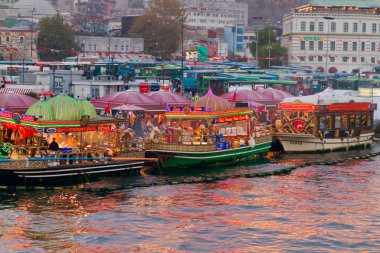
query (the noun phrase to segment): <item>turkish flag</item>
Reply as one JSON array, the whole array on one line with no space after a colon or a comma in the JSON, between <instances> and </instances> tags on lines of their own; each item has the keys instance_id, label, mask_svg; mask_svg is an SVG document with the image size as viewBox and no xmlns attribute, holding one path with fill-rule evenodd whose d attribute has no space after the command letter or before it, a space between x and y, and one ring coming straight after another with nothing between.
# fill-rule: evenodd
<instances>
[{"instance_id":1,"label":"turkish flag","mask_svg":"<svg viewBox=\"0 0 380 253\"><path fill-rule=\"evenodd\" d=\"M110 114L111 113L110 106L110 101L108 101L107 106L105 108L105 112L106 114Z\"/></svg>"},{"instance_id":2,"label":"turkish flag","mask_svg":"<svg viewBox=\"0 0 380 253\"><path fill-rule=\"evenodd\" d=\"M235 90L235 91L232 98L231 102L236 102L237 96L237 90Z\"/></svg>"},{"instance_id":3,"label":"turkish flag","mask_svg":"<svg viewBox=\"0 0 380 253\"><path fill-rule=\"evenodd\" d=\"M297 132L301 132L303 130L305 122L304 121L296 120L295 120L293 124L294 124L294 128L296 131Z\"/></svg>"}]
</instances>

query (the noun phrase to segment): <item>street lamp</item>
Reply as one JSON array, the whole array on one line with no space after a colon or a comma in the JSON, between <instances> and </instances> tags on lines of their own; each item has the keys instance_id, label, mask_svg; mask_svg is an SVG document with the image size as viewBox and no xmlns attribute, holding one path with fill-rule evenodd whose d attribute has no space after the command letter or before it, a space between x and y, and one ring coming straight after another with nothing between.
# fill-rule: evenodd
<instances>
[{"instance_id":1,"label":"street lamp","mask_svg":"<svg viewBox=\"0 0 380 253\"><path fill-rule=\"evenodd\" d=\"M330 20L334 20L335 19L334 17L324 16L323 18L328 21L327 33L326 40L327 45L326 46L326 51L325 68L325 78L327 82L327 76L328 72L327 67L328 69L328 60L329 44L329 38L330 24Z\"/></svg>"},{"instance_id":2,"label":"street lamp","mask_svg":"<svg viewBox=\"0 0 380 253\"><path fill-rule=\"evenodd\" d=\"M31 30L31 34L30 49L30 59L32 62L33 57L32 59L33 43L33 38L34 22L34 18L35 6L31 12L32 17Z\"/></svg>"},{"instance_id":3,"label":"street lamp","mask_svg":"<svg viewBox=\"0 0 380 253\"><path fill-rule=\"evenodd\" d=\"M268 23L268 69L270 69L271 65L271 21L269 18Z\"/></svg>"},{"instance_id":4,"label":"street lamp","mask_svg":"<svg viewBox=\"0 0 380 253\"><path fill-rule=\"evenodd\" d=\"M182 75L181 73L182 78L181 82L183 83L184 67L184 14L182 11L181 18L181 33L182 31L181 36L181 63Z\"/></svg>"},{"instance_id":5,"label":"street lamp","mask_svg":"<svg viewBox=\"0 0 380 253\"><path fill-rule=\"evenodd\" d=\"M259 30L261 29L257 28L256 31L256 44L255 55L256 65L256 69L257 69L259 64L257 63L259 63L258 58L258 50L259 46L258 48L259 38ZM253 19L257 20L261 20L263 18L261 17L253 17Z\"/></svg>"}]
</instances>

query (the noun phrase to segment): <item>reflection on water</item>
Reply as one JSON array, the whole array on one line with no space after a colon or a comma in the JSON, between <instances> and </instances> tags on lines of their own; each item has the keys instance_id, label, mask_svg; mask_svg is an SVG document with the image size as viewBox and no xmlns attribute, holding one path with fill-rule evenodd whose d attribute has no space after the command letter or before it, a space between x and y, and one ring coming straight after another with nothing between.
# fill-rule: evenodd
<instances>
[{"instance_id":1,"label":"reflection on water","mask_svg":"<svg viewBox=\"0 0 380 253\"><path fill-rule=\"evenodd\" d=\"M380 157L375 157L368 160L357 160L334 166L319 165L297 169L289 175L260 178L237 178L213 183L169 185L95 193L80 189L67 189L51 191L0 192L0 252L334 252L377 252L380 247L380 175L379 171ZM199 174L214 174L243 172L253 170L265 170L298 164L313 159L335 159L354 154L361 155L370 150L317 155L285 155L268 163L257 164L244 164L231 168L215 168L211 170L200 169L195 173L178 173L161 176L148 175L138 178L108 178L96 183L90 187L101 187L127 184L130 180L153 181L173 177L199 176Z\"/></svg>"}]
</instances>

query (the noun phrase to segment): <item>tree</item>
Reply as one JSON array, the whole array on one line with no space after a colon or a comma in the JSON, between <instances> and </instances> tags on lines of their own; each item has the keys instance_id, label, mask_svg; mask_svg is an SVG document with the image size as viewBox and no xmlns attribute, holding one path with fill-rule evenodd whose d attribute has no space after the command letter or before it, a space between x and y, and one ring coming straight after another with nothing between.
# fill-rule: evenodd
<instances>
[{"instance_id":1,"label":"tree","mask_svg":"<svg viewBox=\"0 0 380 253\"><path fill-rule=\"evenodd\" d=\"M280 42L277 41L277 34L273 31L272 27L268 26L267 28L258 30L257 32L258 36L258 59L259 57L258 65L261 67L268 67L268 61L269 51L270 49L270 55L272 59L271 62L271 66L276 65L287 65L287 52L286 48L282 47ZM256 55L256 41L250 44L250 48L252 55Z\"/></svg>"},{"instance_id":2,"label":"tree","mask_svg":"<svg viewBox=\"0 0 380 253\"><path fill-rule=\"evenodd\" d=\"M58 15L41 19L39 23L40 27L37 39L37 48L39 48L39 56L41 60L46 61L60 61L67 57L72 56L74 51L79 50L79 47L75 40L74 33L72 29L69 25L64 23L63 19ZM52 52L50 49L57 50Z\"/></svg>"},{"instance_id":3,"label":"tree","mask_svg":"<svg viewBox=\"0 0 380 253\"><path fill-rule=\"evenodd\" d=\"M131 29L131 33L135 33L144 38L145 51L156 56L160 56L164 59L169 59L171 54L178 50L180 42L182 27L182 22L184 22L185 15L179 0L151 0L149 7L145 14L137 18L133 24Z\"/></svg>"}]
</instances>

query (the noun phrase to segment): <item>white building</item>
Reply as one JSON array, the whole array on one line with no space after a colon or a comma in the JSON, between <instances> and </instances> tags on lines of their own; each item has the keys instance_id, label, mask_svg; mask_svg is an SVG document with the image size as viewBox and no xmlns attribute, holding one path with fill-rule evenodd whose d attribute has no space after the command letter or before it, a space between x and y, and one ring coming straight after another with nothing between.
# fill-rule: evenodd
<instances>
[{"instance_id":1,"label":"white building","mask_svg":"<svg viewBox=\"0 0 380 253\"><path fill-rule=\"evenodd\" d=\"M214 29L223 28L226 26L233 26L236 22L236 21L232 14L228 14L215 11L207 9L193 8L188 8L190 9L186 9L187 17L185 21L186 25L189 26L196 28Z\"/></svg>"},{"instance_id":2,"label":"white building","mask_svg":"<svg viewBox=\"0 0 380 253\"><path fill-rule=\"evenodd\" d=\"M92 52L95 54L100 51L100 52L104 53L108 52L122 54L133 52L136 53L142 52L144 49L144 42L143 38L119 37L98 36L80 35L76 35L76 40L81 47L82 50L88 52Z\"/></svg>"},{"instance_id":3,"label":"white building","mask_svg":"<svg viewBox=\"0 0 380 253\"><path fill-rule=\"evenodd\" d=\"M223 25L225 26L220 26L206 27L209 28L222 27L226 26L237 25L237 24L247 26L248 24L248 4L238 2L235 0L180 0L185 8L197 9L197 12L207 14L201 17L203 23L209 23L212 25L219 23L220 18L224 18L225 22L230 22L230 19L232 19L234 23L228 24ZM213 23L209 22L213 19L216 21ZM219 16L213 16L211 15L218 15ZM211 16L207 16L208 13Z\"/></svg>"},{"instance_id":4,"label":"white building","mask_svg":"<svg viewBox=\"0 0 380 253\"><path fill-rule=\"evenodd\" d=\"M289 65L304 66L309 66L322 72L331 72L342 71L351 72L355 69L362 71L371 71L375 65L379 65L380 61L380 2L366 0L334 1L310 0L307 4L294 9L283 18L283 46L288 49Z\"/></svg>"}]
</instances>

